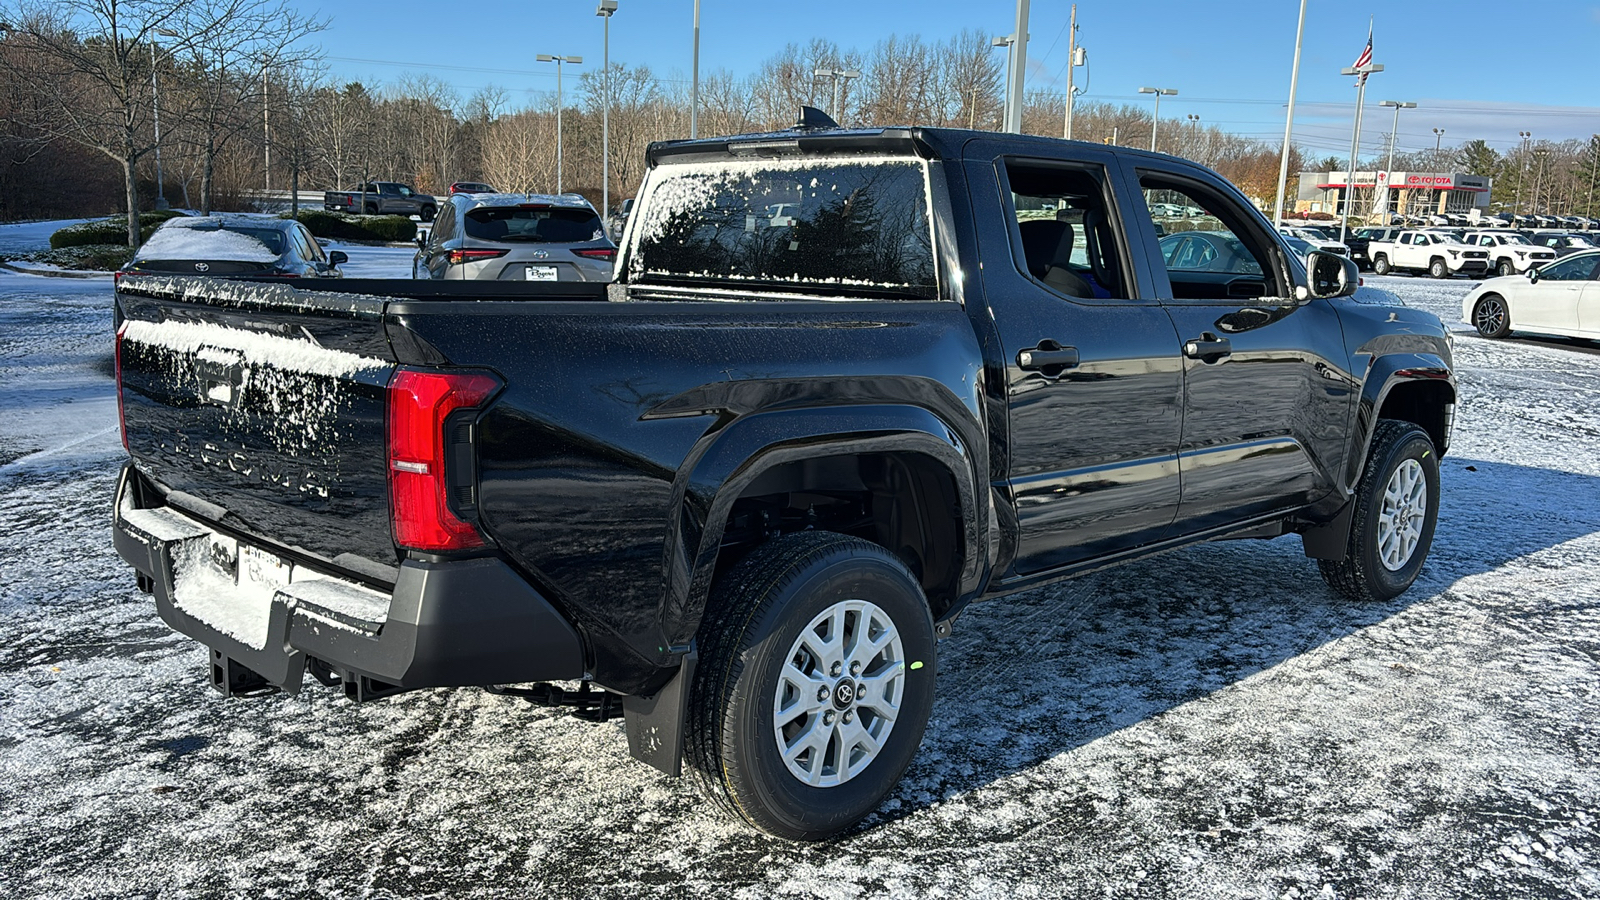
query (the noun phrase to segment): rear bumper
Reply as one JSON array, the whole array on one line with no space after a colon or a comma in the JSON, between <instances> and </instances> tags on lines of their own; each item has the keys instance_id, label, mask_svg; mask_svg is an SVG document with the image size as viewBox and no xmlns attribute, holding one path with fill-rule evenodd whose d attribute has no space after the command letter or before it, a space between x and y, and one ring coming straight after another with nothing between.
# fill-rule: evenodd
<instances>
[{"instance_id":1,"label":"rear bumper","mask_svg":"<svg viewBox=\"0 0 1600 900\"><path fill-rule=\"evenodd\" d=\"M211 648L212 682L227 694L262 682L291 691L299 690L308 662L320 661L323 677L337 676L353 699L362 699L422 687L485 685L583 678L585 653L579 635L545 598L500 559L482 558L432 563L408 560L402 564L392 594L293 567L284 585L249 578L263 567L249 559L250 549L171 507L134 509L130 494L131 468L125 468L118 492L113 534L117 553L150 581L159 615L169 626Z\"/></svg>"}]
</instances>

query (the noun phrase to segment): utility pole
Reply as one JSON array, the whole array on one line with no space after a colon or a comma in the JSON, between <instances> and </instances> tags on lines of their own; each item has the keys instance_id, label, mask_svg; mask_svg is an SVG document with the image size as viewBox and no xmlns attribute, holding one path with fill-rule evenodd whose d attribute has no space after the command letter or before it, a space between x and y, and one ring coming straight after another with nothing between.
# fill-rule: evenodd
<instances>
[{"instance_id":1,"label":"utility pole","mask_svg":"<svg viewBox=\"0 0 1600 900\"><path fill-rule=\"evenodd\" d=\"M1279 227L1282 223L1282 209L1284 204L1289 156L1291 146L1293 122L1307 5L1307 0L1301 0L1292 72L1284 139L1280 153L1280 163L1276 196L1274 207L1274 227Z\"/></svg>"},{"instance_id":2,"label":"utility pole","mask_svg":"<svg viewBox=\"0 0 1600 900\"><path fill-rule=\"evenodd\" d=\"M1592 152L1591 169L1591 182L1588 193L1585 215L1593 218L1593 210L1594 194L1597 170L1600 170L1600 135L1592 135L1590 147Z\"/></svg>"},{"instance_id":3,"label":"utility pole","mask_svg":"<svg viewBox=\"0 0 1600 900\"><path fill-rule=\"evenodd\" d=\"M1070 12L1069 27L1069 57L1063 135L1064 139L1070 140L1072 136L1075 86L1074 79L1078 50L1076 42L1077 27L1076 22L1076 4L1072 4Z\"/></svg>"},{"instance_id":4,"label":"utility pole","mask_svg":"<svg viewBox=\"0 0 1600 900\"><path fill-rule=\"evenodd\" d=\"M271 155L268 85L268 78L270 58L263 56L262 87L264 138L264 192L270 192L270 177Z\"/></svg>"}]
</instances>

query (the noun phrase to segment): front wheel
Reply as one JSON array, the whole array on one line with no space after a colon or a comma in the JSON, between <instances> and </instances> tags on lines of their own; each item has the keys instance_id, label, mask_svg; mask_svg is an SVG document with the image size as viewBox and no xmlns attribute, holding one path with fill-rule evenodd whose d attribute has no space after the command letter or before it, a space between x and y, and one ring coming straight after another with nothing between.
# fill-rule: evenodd
<instances>
[{"instance_id":1,"label":"front wheel","mask_svg":"<svg viewBox=\"0 0 1600 900\"><path fill-rule=\"evenodd\" d=\"M1392 270L1388 258L1383 255L1379 255L1373 258L1372 268L1375 274L1381 276L1386 276L1390 274Z\"/></svg>"},{"instance_id":2,"label":"front wheel","mask_svg":"<svg viewBox=\"0 0 1600 900\"><path fill-rule=\"evenodd\" d=\"M1501 338L1509 334L1509 313L1504 299L1496 294L1486 294L1475 306L1473 314L1473 324L1481 336L1488 338Z\"/></svg>"},{"instance_id":3,"label":"front wheel","mask_svg":"<svg viewBox=\"0 0 1600 900\"><path fill-rule=\"evenodd\" d=\"M1507 277L1515 274L1515 267L1509 259L1501 259L1496 268L1497 274L1502 277Z\"/></svg>"},{"instance_id":4,"label":"front wheel","mask_svg":"<svg viewBox=\"0 0 1600 900\"><path fill-rule=\"evenodd\" d=\"M878 545L837 533L812 531L782 536L755 550L719 580L698 636L701 658L691 693L685 755L705 794L724 811L772 835L793 840L822 840L842 833L878 807L916 753L933 705L936 649L931 613L918 583L900 560Z\"/></svg>"},{"instance_id":5,"label":"front wheel","mask_svg":"<svg viewBox=\"0 0 1600 900\"><path fill-rule=\"evenodd\" d=\"M433 221L436 212L434 207L430 206L423 206L419 214L421 221L425 223Z\"/></svg>"},{"instance_id":6,"label":"front wheel","mask_svg":"<svg viewBox=\"0 0 1600 900\"><path fill-rule=\"evenodd\" d=\"M1429 269L1430 276L1436 279L1443 279L1449 277L1449 270L1444 260L1436 258L1430 262Z\"/></svg>"},{"instance_id":7,"label":"front wheel","mask_svg":"<svg viewBox=\"0 0 1600 900\"><path fill-rule=\"evenodd\" d=\"M1380 419L1373 435L1365 470L1357 491L1345 558L1337 561L1319 560L1319 568L1324 581L1344 596L1357 600L1388 600L1407 590L1416 579L1429 551L1437 520L1439 496L1438 458L1433 444L1426 431L1411 422Z\"/></svg>"}]
</instances>

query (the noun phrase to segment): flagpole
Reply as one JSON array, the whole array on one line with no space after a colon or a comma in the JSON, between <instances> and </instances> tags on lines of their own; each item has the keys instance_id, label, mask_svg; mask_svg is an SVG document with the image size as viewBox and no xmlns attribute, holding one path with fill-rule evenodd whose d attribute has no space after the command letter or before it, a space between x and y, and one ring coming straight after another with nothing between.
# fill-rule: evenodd
<instances>
[{"instance_id":1,"label":"flagpole","mask_svg":"<svg viewBox=\"0 0 1600 900\"><path fill-rule=\"evenodd\" d=\"M1355 202L1356 188L1356 169L1366 81L1370 74L1383 71L1384 66L1372 62L1372 23L1369 19L1369 40L1356 65L1341 70L1341 75L1353 75L1357 77L1357 97L1349 165L1346 180L1346 201L1341 219L1339 242L1345 243L1350 211Z\"/></svg>"},{"instance_id":2,"label":"flagpole","mask_svg":"<svg viewBox=\"0 0 1600 900\"><path fill-rule=\"evenodd\" d=\"M1282 211L1284 203L1296 99L1307 4L1307 0L1301 0L1292 72L1284 139L1280 155L1280 164L1274 212L1274 227L1282 227Z\"/></svg>"}]
</instances>

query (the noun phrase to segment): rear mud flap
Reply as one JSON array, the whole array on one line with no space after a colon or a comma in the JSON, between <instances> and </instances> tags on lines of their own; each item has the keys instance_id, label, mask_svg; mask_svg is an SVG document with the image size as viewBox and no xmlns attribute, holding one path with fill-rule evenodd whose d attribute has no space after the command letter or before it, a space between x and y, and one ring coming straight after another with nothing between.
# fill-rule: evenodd
<instances>
[{"instance_id":1,"label":"rear mud flap","mask_svg":"<svg viewBox=\"0 0 1600 900\"><path fill-rule=\"evenodd\" d=\"M684 657L677 674L651 697L626 696L623 701L625 725L631 757L672 776L681 776L684 737L689 692L696 670L697 652L692 649Z\"/></svg>"}]
</instances>

